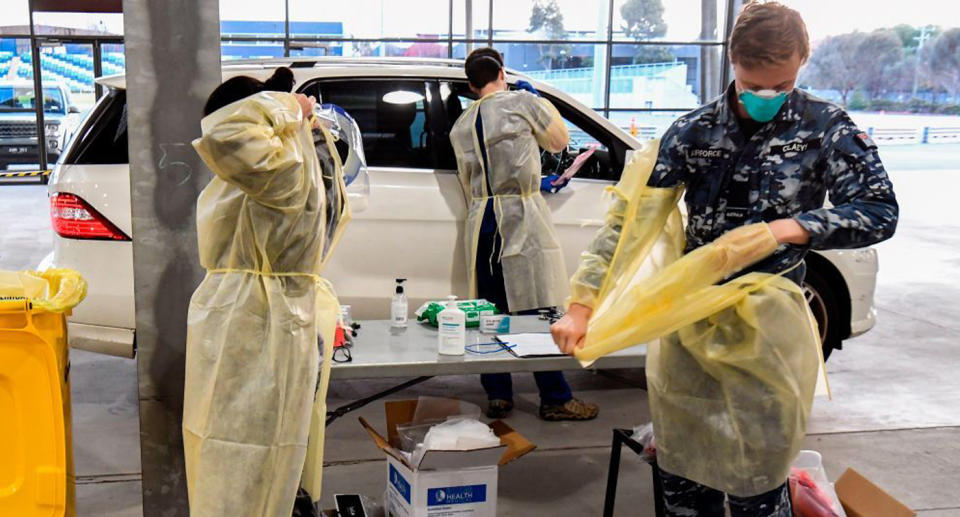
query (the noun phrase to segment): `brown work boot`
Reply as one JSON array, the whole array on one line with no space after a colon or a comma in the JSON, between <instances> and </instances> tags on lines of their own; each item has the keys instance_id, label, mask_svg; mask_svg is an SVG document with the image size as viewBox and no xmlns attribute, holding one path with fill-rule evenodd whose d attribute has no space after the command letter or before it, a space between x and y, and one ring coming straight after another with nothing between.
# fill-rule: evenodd
<instances>
[{"instance_id":1,"label":"brown work boot","mask_svg":"<svg viewBox=\"0 0 960 517\"><path fill-rule=\"evenodd\" d=\"M540 418L546 421L580 421L591 420L597 417L599 412L599 407L595 404L587 403L575 398L574 398L561 405L541 405L539 411Z\"/></svg>"},{"instance_id":2,"label":"brown work boot","mask_svg":"<svg viewBox=\"0 0 960 517\"><path fill-rule=\"evenodd\" d=\"M488 408L486 412L486 417L493 419L499 419L507 417L514 407L514 403L512 401L500 399L491 399L489 402Z\"/></svg>"}]
</instances>

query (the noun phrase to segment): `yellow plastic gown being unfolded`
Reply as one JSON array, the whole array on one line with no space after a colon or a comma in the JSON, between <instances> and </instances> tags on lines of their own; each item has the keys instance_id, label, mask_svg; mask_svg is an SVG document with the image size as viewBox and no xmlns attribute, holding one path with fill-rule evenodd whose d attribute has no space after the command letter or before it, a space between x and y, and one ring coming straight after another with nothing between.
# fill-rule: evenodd
<instances>
[{"instance_id":1,"label":"yellow plastic gown being unfolded","mask_svg":"<svg viewBox=\"0 0 960 517\"><path fill-rule=\"evenodd\" d=\"M189 307L183 433L191 516L289 516L304 467L317 382L318 330L324 332L324 380L329 377L329 361L338 306L329 285L318 276L349 214L338 162L332 186L342 195L328 198L309 126L303 122L300 107L292 94L265 91L224 107L201 120L203 136L193 143L197 151L216 176L201 194L197 206L200 259L208 274L195 292ZM328 211L329 199L337 199L340 206ZM322 424L317 438L322 446ZM326 133L327 141L332 151L332 138Z\"/></svg>"},{"instance_id":2,"label":"yellow plastic gown being unfolded","mask_svg":"<svg viewBox=\"0 0 960 517\"><path fill-rule=\"evenodd\" d=\"M723 279L772 253L778 246L766 223L741 227L684 256L683 223L677 206L681 190L646 187L659 144L654 141L633 156L614 190L606 224L585 254L571 284L571 301L594 308L583 347L575 354L584 364L621 348L648 342L647 367L648 390L657 443L659 465L666 471L737 496L752 496L774 489L787 479L790 464L800 449L815 390L820 359L820 345L814 322L800 288L787 278L763 273L750 273L718 285Z\"/></svg>"}]
</instances>

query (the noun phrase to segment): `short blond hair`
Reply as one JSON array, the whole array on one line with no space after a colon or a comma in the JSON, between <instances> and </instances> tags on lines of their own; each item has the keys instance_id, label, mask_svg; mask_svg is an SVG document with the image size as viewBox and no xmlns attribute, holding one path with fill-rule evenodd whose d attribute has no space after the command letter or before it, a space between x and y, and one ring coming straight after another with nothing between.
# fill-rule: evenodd
<instances>
[{"instance_id":1,"label":"short blond hair","mask_svg":"<svg viewBox=\"0 0 960 517\"><path fill-rule=\"evenodd\" d=\"M782 63L789 60L794 54L798 54L802 63L806 61L810 54L809 39L805 23L798 12L778 2L759 2L755 1L746 5L738 16L729 41L729 54L731 62L749 68Z\"/></svg>"}]
</instances>

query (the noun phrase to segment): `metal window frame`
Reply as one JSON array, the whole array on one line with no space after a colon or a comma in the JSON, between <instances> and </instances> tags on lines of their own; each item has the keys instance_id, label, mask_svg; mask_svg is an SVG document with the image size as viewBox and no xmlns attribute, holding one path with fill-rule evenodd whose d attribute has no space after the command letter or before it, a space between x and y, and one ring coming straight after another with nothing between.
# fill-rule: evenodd
<instances>
[{"instance_id":1,"label":"metal window frame","mask_svg":"<svg viewBox=\"0 0 960 517\"><path fill-rule=\"evenodd\" d=\"M737 0L725 0L723 38L715 40L632 40L615 39L613 28L615 0L607 0L608 4L606 34L601 38L585 38L551 39L499 38L494 36L494 3L498 0L487 0L488 18L486 38L466 37L454 37L454 0L448 0L448 29L446 38L397 37L312 37L300 35L291 36L289 0L284 0L284 33L268 36L221 36L221 43L269 43L282 44L284 57L290 57L291 50L301 49L311 43L446 43L448 58L453 58L455 44L485 44L489 46L496 44L530 44L539 45L572 44L602 45L606 46L603 104L602 108L594 108L606 117L615 112L669 112L686 111L686 108L611 107L611 81L612 56L615 45L654 46L720 46L722 50L719 90L723 91L731 79L728 50L730 37L739 5ZM2 39L29 39L31 50L35 92L42 92L42 74L39 61L40 43L54 41L93 44L94 74L99 77L102 73L102 44L124 44L124 36L76 35L60 38L36 34L34 26L34 2L43 0L28 0L30 30L28 34L1 34ZM36 108L39 159L43 169L48 166L45 140L39 135L45 135L42 105ZM99 98L103 92L102 86L95 84L95 95Z\"/></svg>"}]
</instances>

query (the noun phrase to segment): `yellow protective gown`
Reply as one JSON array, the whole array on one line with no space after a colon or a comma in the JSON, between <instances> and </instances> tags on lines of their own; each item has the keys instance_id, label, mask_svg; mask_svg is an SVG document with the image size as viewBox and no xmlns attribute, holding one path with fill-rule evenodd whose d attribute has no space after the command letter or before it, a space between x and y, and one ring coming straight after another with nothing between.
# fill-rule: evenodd
<instances>
[{"instance_id":1,"label":"yellow protective gown","mask_svg":"<svg viewBox=\"0 0 960 517\"><path fill-rule=\"evenodd\" d=\"M191 300L188 317L183 433L191 516L290 516L303 469L317 384L318 330L323 331L325 381L328 373L338 304L328 284L319 275L350 214L343 195L332 210L310 129L293 94L265 91L224 107L202 119L202 136L193 145L216 176L200 195L197 206L200 261L208 273ZM343 184L337 167L327 184L343 193Z\"/></svg>"},{"instance_id":2,"label":"yellow protective gown","mask_svg":"<svg viewBox=\"0 0 960 517\"><path fill-rule=\"evenodd\" d=\"M497 257L477 257L477 246L480 228L488 201L492 198L502 244L501 260L509 309L514 312L561 305L566 295L567 276L561 247L553 226L551 213L540 192L541 174L540 147L552 152L558 152L566 146L569 137L565 124L556 109L546 100L524 91L502 91L489 94L475 102L459 117L449 135L457 158L459 176L467 197L468 209L465 232L466 261L470 298L477 297L476 266L478 260L496 261ZM477 135L476 124L478 113L482 120L484 135ZM482 159L481 140L486 148L487 163Z\"/></svg>"},{"instance_id":3,"label":"yellow protective gown","mask_svg":"<svg viewBox=\"0 0 960 517\"><path fill-rule=\"evenodd\" d=\"M778 244L766 224L749 225L729 232L713 242L682 257L685 242L678 204L680 189L659 189L645 186L656 160L658 142L654 141L632 156L616 188L605 225L585 254L572 280L570 301L594 308L583 347L575 354L584 364L620 348L649 342L646 366L649 396L657 441L659 465L666 471L737 496L752 496L772 490L786 481L790 465L800 448L815 391L821 350L815 323L799 286L781 276L754 272L718 285L722 280L774 252Z\"/></svg>"}]
</instances>

